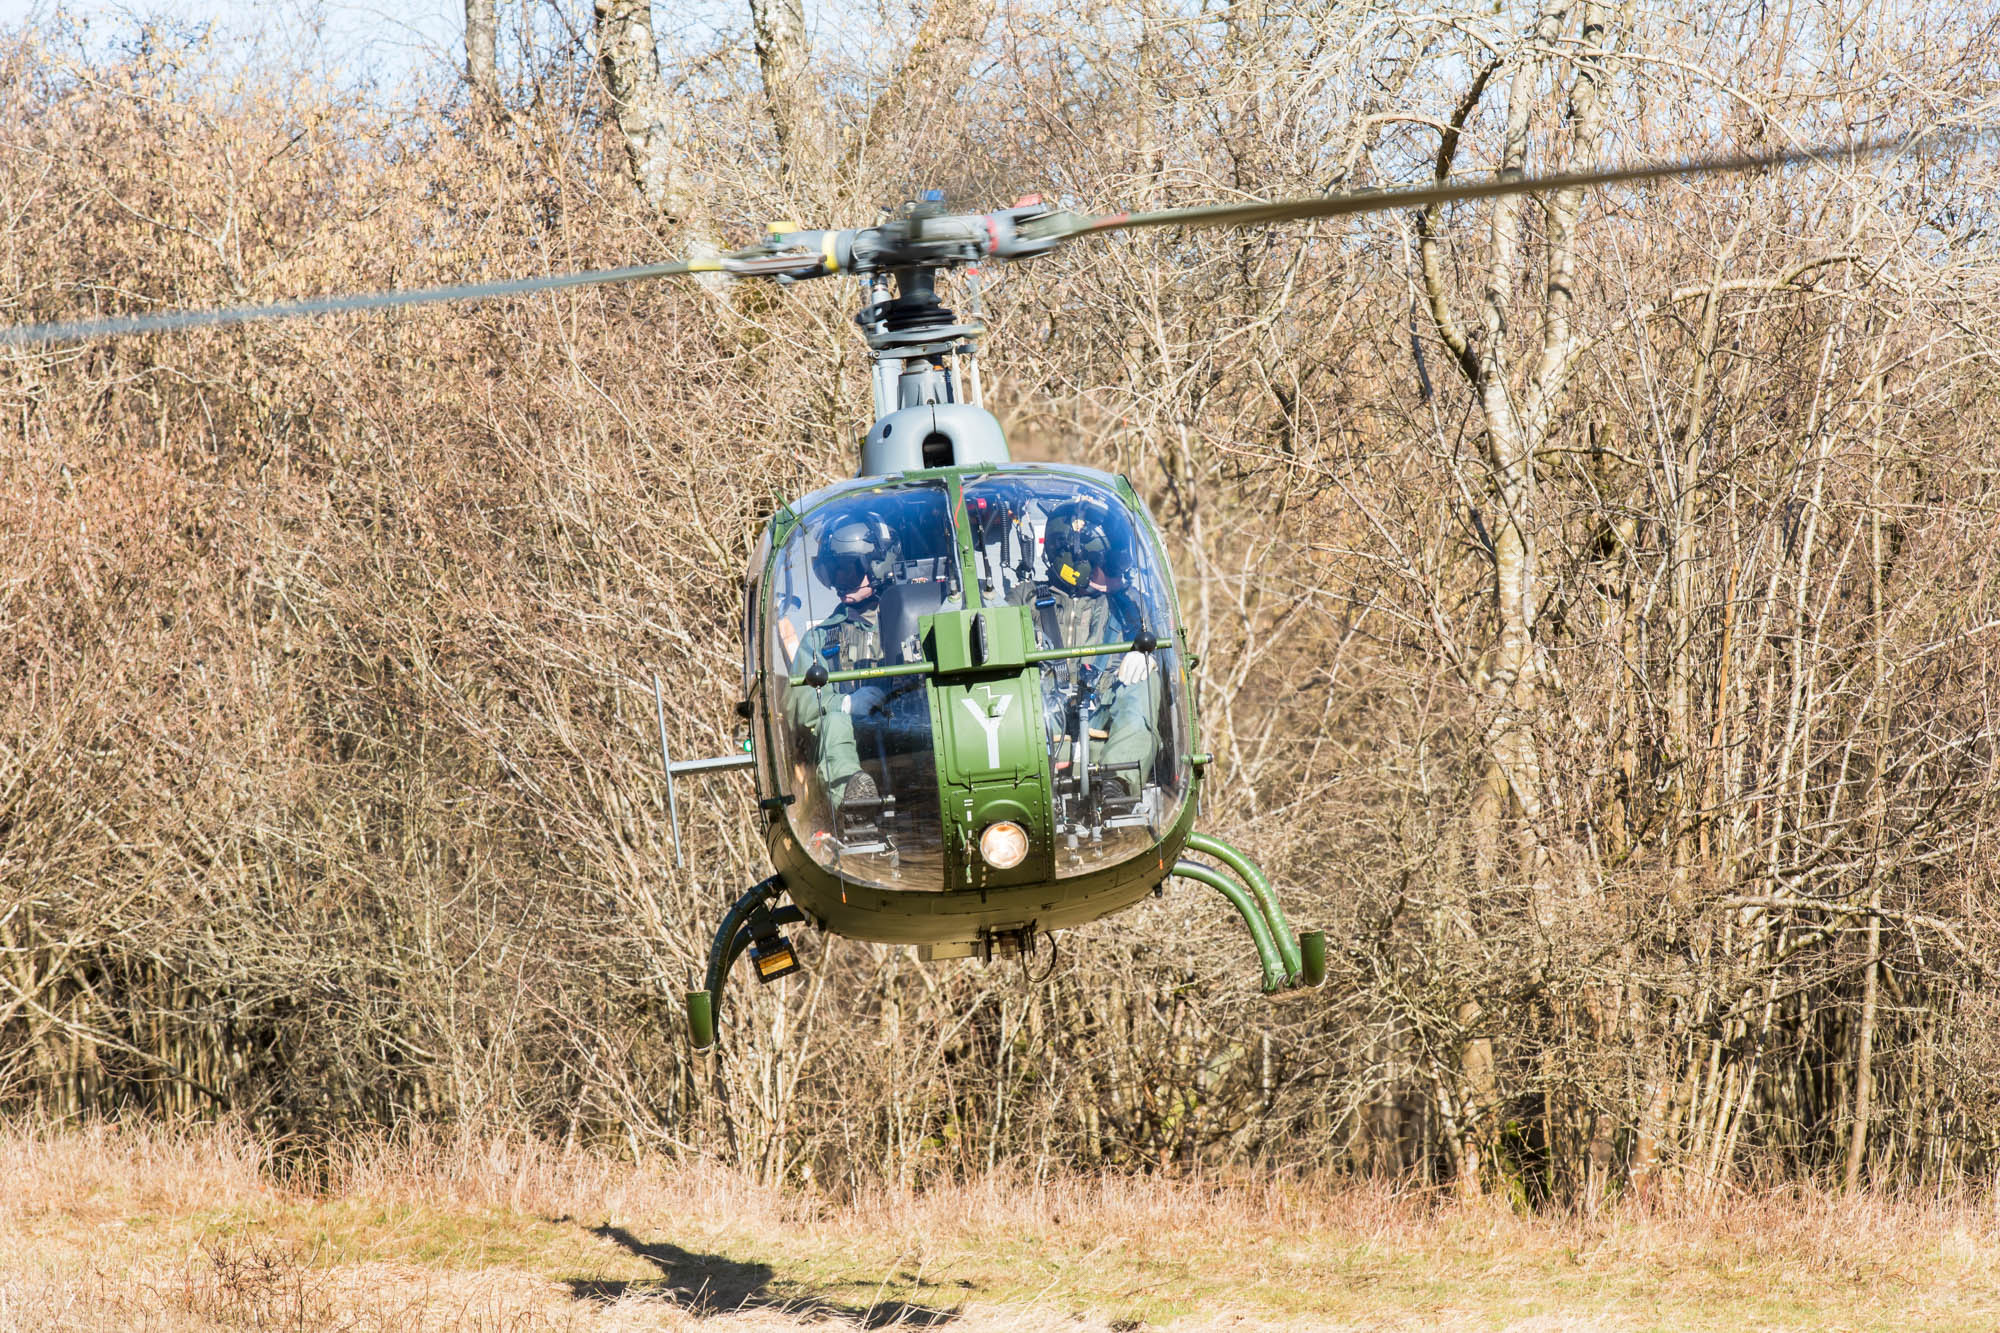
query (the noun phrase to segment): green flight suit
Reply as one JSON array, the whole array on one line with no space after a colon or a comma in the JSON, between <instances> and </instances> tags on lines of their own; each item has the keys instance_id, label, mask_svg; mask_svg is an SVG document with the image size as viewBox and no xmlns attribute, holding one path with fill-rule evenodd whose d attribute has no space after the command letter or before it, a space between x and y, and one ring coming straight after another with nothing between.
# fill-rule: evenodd
<instances>
[{"instance_id":1,"label":"green flight suit","mask_svg":"<svg viewBox=\"0 0 2000 1333\"><path fill-rule=\"evenodd\" d=\"M822 788L836 804L848 783L861 772L852 716L845 706L845 697L857 688L857 682L813 686L793 685L785 697L785 714L791 726L817 736L816 772ZM823 664L829 672L854 669L879 663L883 656L880 638L879 603L871 600L863 610L845 603L803 636L792 666L792 675L801 676L815 661Z\"/></svg>"},{"instance_id":2,"label":"green flight suit","mask_svg":"<svg viewBox=\"0 0 2000 1333\"><path fill-rule=\"evenodd\" d=\"M1146 679L1130 686L1117 679L1118 658L1109 654L1102 658L1073 658L1045 665L1057 689L1067 694L1086 665L1098 667L1098 706L1084 723L1089 729L1107 732L1103 740L1091 740L1092 763L1098 765L1137 763L1136 780L1140 785L1151 779L1158 743L1157 729L1162 687L1159 664L1148 656L1151 669ZM1129 641L1137 632L1142 618L1129 592L1072 594L1052 584L1039 587L1019 585L1011 601L1035 603L1039 639L1054 648ZM1133 771L1125 770L1116 775L1131 781Z\"/></svg>"}]
</instances>

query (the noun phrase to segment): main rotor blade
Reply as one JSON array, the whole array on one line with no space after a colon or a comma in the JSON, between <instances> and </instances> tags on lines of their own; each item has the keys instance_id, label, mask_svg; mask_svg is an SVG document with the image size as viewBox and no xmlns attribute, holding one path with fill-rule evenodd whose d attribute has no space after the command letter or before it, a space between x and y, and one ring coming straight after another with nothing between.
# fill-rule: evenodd
<instances>
[{"instance_id":1,"label":"main rotor blade","mask_svg":"<svg viewBox=\"0 0 2000 1333\"><path fill-rule=\"evenodd\" d=\"M300 301L76 321L43 323L0 328L0 345L55 344L148 333L359 311L371 311L444 302L492 299L578 287L723 270L722 259L712 258L481 283L310 299Z\"/></svg>"},{"instance_id":2,"label":"main rotor blade","mask_svg":"<svg viewBox=\"0 0 2000 1333\"><path fill-rule=\"evenodd\" d=\"M1767 153L1688 159L1670 163L1530 177L1500 174L1482 180L1361 191L1317 197L1088 216L1062 231L1063 238L1126 229L1175 226L1200 227L1244 226L1303 219L1356 215L1510 196L1651 180L1666 177L1735 173L1800 164L1853 161L1872 156L1905 151L1922 144L1980 136L1970 133L1876 139L1848 145L1823 145Z\"/></svg>"}]
</instances>

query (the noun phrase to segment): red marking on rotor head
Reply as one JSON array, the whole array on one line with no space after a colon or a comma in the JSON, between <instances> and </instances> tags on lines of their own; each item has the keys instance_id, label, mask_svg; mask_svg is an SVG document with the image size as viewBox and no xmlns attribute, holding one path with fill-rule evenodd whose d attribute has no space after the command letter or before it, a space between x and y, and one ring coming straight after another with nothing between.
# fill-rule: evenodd
<instances>
[{"instance_id":1,"label":"red marking on rotor head","mask_svg":"<svg viewBox=\"0 0 2000 1333\"><path fill-rule=\"evenodd\" d=\"M989 238L989 252L997 250L1000 241L996 216L989 215L986 219Z\"/></svg>"}]
</instances>

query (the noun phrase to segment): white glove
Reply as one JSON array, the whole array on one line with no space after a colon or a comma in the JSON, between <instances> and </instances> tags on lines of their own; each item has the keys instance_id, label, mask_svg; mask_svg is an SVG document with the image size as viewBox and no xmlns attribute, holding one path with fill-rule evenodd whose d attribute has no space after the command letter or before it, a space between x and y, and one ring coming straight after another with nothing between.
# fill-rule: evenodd
<instances>
[{"instance_id":1,"label":"white glove","mask_svg":"<svg viewBox=\"0 0 2000 1333\"><path fill-rule=\"evenodd\" d=\"M864 684L842 698L842 710L854 716L864 716L876 710L887 699L887 691L881 686L873 684Z\"/></svg>"},{"instance_id":2,"label":"white glove","mask_svg":"<svg viewBox=\"0 0 2000 1333\"><path fill-rule=\"evenodd\" d=\"M1125 654L1121 660L1117 669L1118 680L1123 684L1129 686L1136 685L1148 678L1152 670L1152 662L1147 655L1133 651Z\"/></svg>"}]
</instances>

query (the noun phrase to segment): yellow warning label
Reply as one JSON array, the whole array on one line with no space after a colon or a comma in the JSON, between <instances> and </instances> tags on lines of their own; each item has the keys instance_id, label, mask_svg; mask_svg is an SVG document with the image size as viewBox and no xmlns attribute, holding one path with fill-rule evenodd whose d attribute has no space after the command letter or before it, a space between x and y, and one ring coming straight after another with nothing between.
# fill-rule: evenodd
<instances>
[{"instance_id":1,"label":"yellow warning label","mask_svg":"<svg viewBox=\"0 0 2000 1333\"><path fill-rule=\"evenodd\" d=\"M1064 581L1073 584L1077 582L1080 576L1078 571L1066 563L1061 566L1060 574Z\"/></svg>"}]
</instances>

